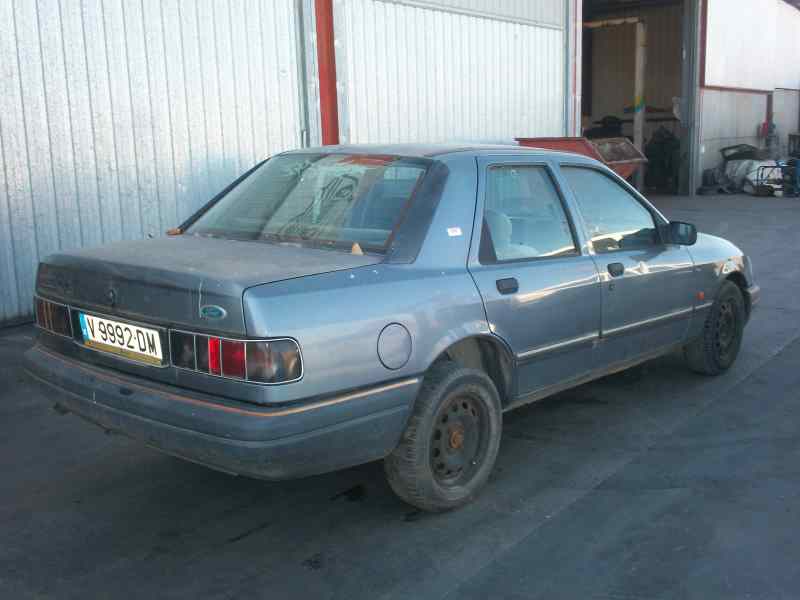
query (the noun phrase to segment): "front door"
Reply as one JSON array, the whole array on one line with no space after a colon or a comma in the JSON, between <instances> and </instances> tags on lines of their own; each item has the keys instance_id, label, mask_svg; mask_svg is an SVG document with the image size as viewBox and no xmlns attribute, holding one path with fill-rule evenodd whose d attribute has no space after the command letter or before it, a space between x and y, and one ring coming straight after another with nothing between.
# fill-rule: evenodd
<instances>
[{"instance_id":1,"label":"front door","mask_svg":"<svg viewBox=\"0 0 800 600\"><path fill-rule=\"evenodd\" d=\"M601 311L600 279L592 257L582 252L567 206L554 181L551 168L546 164L533 162L532 157L501 156L479 158L479 182L478 215L469 268L482 296L491 330L507 342L517 358L518 395L526 395L585 374L593 368L593 348L599 338Z\"/></svg>"},{"instance_id":2,"label":"front door","mask_svg":"<svg viewBox=\"0 0 800 600\"><path fill-rule=\"evenodd\" d=\"M598 354L599 366L637 358L683 340L687 333L696 295L691 256L685 247L662 243L658 225L662 218L629 190L605 171L591 167L561 165L560 174L573 194L585 227L602 281L602 303L601 350Z\"/></svg>"}]
</instances>

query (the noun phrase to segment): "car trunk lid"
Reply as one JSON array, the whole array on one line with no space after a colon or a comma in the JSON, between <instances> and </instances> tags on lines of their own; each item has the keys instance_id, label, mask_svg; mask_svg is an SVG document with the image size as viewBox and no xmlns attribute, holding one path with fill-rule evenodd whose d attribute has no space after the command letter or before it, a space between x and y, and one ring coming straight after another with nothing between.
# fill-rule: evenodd
<instances>
[{"instance_id":1,"label":"car trunk lid","mask_svg":"<svg viewBox=\"0 0 800 600\"><path fill-rule=\"evenodd\" d=\"M242 308L243 293L249 287L273 282L374 264L381 261L381 256L352 254L333 250L199 237L185 235L157 239L115 243L97 248L59 253L46 258L40 266L36 290L43 296L106 315L118 315L131 320L202 331L243 335L247 333Z\"/></svg>"}]
</instances>

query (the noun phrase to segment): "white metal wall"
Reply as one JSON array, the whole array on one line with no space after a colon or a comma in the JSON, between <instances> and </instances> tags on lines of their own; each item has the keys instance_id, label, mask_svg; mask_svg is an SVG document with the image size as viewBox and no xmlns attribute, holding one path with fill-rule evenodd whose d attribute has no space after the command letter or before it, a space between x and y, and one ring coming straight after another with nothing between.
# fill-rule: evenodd
<instances>
[{"instance_id":1,"label":"white metal wall","mask_svg":"<svg viewBox=\"0 0 800 600\"><path fill-rule=\"evenodd\" d=\"M767 96L763 94L703 89L700 93L701 110L700 115L700 150L701 170L717 167L722 160L719 152L721 148L741 143L761 146L761 141L757 135L759 125L766 120Z\"/></svg>"},{"instance_id":2,"label":"white metal wall","mask_svg":"<svg viewBox=\"0 0 800 600\"><path fill-rule=\"evenodd\" d=\"M795 134L800 132L800 91L792 90L779 89L774 91L773 100L773 116L779 137L782 154L785 154L788 149L788 138L789 134Z\"/></svg>"},{"instance_id":3,"label":"white metal wall","mask_svg":"<svg viewBox=\"0 0 800 600\"><path fill-rule=\"evenodd\" d=\"M413 5L438 7L446 9L452 12L458 12L494 18L503 18L515 22L524 22L538 24L546 24L558 26L563 26L565 13L563 0L504 0L500 1L484 0L384 0L386 1L402 3Z\"/></svg>"},{"instance_id":4,"label":"white metal wall","mask_svg":"<svg viewBox=\"0 0 800 600\"><path fill-rule=\"evenodd\" d=\"M480 3L486 8L481 15L469 10L470 0L437 0L433 2L398 2L382 0L336 0L335 10L337 76L339 87L341 142L386 142L508 139L519 136L564 135L565 85L564 0L503 3L503 14L496 9L501 3Z\"/></svg>"},{"instance_id":5,"label":"white metal wall","mask_svg":"<svg viewBox=\"0 0 800 600\"><path fill-rule=\"evenodd\" d=\"M708 0L707 52L706 57L706 85L757 89L770 91L776 88L800 89L800 70L797 66L797 58L800 54L800 11L781 0Z\"/></svg>"},{"instance_id":6,"label":"white metal wall","mask_svg":"<svg viewBox=\"0 0 800 600\"><path fill-rule=\"evenodd\" d=\"M293 0L60 0L0 0L0 298L0 323L30 314L35 270L38 259L53 251L157 234L181 221L247 167L270 154L300 144L301 126Z\"/></svg>"}]
</instances>

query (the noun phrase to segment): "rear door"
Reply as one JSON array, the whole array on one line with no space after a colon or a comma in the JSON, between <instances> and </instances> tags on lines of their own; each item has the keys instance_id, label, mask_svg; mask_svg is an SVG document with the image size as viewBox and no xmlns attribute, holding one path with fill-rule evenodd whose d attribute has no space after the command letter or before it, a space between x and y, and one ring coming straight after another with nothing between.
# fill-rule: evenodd
<instances>
[{"instance_id":1,"label":"rear door","mask_svg":"<svg viewBox=\"0 0 800 600\"><path fill-rule=\"evenodd\" d=\"M696 293L693 275L693 260L684 246L663 243L658 226L665 224L663 218L614 177L603 169L585 165L560 165L560 173L578 208L602 281L602 351L598 353L599 365L634 359L685 339Z\"/></svg>"},{"instance_id":2,"label":"rear door","mask_svg":"<svg viewBox=\"0 0 800 600\"><path fill-rule=\"evenodd\" d=\"M519 394L525 395L577 377L593 368L593 348L599 336L601 312L601 294L598 274L593 258L581 250L582 244L571 218L568 205L555 182L552 167L546 161L536 162L531 156L478 157L479 177L477 215L469 266L483 299L492 331L507 342L516 356Z\"/></svg>"}]
</instances>

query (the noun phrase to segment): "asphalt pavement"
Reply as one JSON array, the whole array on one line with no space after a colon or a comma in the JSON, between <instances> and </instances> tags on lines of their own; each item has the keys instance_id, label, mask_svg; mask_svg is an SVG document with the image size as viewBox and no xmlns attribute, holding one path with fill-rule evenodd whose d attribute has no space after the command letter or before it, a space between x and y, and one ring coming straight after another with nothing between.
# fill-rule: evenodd
<instances>
[{"instance_id":1,"label":"asphalt pavement","mask_svg":"<svg viewBox=\"0 0 800 600\"><path fill-rule=\"evenodd\" d=\"M640 369L588 384L506 415L500 456L490 485L472 506L442 515L421 514L392 496L379 462L306 480L272 483L233 477L159 454L121 436L111 436L73 416L56 414L51 407L58 394L45 396L23 374L20 359L35 337L30 325L0 330L0 598L129 598L220 599L225 598L512 599L799 598L800 581L800 200L731 196L655 198L655 203L671 218L695 222L702 231L728 237L752 257L763 298L747 328L740 357L731 371L710 379L688 372L677 354L652 361Z\"/></svg>"}]
</instances>

